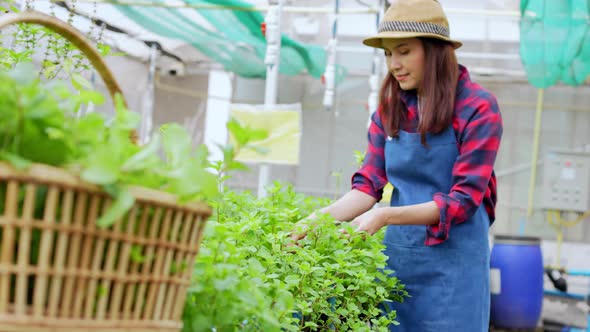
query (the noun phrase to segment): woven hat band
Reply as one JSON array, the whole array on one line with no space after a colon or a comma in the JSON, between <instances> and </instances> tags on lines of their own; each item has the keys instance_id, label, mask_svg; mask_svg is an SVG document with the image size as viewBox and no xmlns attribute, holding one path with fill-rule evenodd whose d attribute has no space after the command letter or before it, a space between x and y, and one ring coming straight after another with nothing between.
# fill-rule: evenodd
<instances>
[{"instance_id":1,"label":"woven hat band","mask_svg":"<svg viewBox=\"0 0 590 332\"><path fill-rule=\"evenodd\" d=\"M449 32L447 28L443 26L437 24L425 22L419 22L397 21L382 21L379 27L379 32L385 32L389 31L398 32L409 32L424 33L437 34L449 38Z\"/></svg>"}]
</instances>

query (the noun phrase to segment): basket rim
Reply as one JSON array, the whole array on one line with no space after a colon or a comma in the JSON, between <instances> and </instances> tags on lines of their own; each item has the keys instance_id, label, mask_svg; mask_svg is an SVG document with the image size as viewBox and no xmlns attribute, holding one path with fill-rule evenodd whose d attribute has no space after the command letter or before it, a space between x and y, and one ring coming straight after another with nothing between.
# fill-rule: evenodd
<instances>
[{"instance_id":1,"label":"basket rim","mask_svg":"<svg viewBox=\"0 0 590 332\"><path fill-rule=\"evenodd\" d=\"M72 172L65 169L44 164L34 163L25 170L19 170L7 162L0 161L0 180L15 180L31 182L48 185L54 185L74 190L84 191L95 194L103 194L108 197L108 194L97 185L86 182ZM131 193L135 198L137 202L144 203L150 203L173 208L179 208L202 214L212 215L212 207L201 201L193 201L185 203L179 203L176 196L170 193L165 192L145 187L130 185L129 189Z\"/></svg>"}]
</instances>

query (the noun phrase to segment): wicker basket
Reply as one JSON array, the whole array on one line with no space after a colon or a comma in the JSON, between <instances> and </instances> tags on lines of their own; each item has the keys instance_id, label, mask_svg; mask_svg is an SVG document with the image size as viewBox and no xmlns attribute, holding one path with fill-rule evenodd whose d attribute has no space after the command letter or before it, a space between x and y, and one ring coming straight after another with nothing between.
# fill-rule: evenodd
<instances>
[{"instance_id":1,"label":"wicker basket","mask_svg":"<svg viewBox=\"0 0 590 332\"><path fill-rule=\"evenodd\" d=\"M111 203L110 197L98 187L84 182L77 177L61 169L42 165L35 165L26 171L18 171L6 163L0 162L0 187L5 189L4 206L0 213L0 331L179 331L183 325L181 318L194 260L197 254L204 225L212 210L206 205L199 203L179 205L174 196L162 192L136 187L131 189L137 202L126 216L109 229L96 228L96 220ZM0 17L0 28L10 24L22 22L42 24L61 34L83 51L102 77L112 96L121 91L112 75L98 54L81 34L63 22L41 13L28 12L23 14L8 14Z\"/></svg>"}]
</instances>

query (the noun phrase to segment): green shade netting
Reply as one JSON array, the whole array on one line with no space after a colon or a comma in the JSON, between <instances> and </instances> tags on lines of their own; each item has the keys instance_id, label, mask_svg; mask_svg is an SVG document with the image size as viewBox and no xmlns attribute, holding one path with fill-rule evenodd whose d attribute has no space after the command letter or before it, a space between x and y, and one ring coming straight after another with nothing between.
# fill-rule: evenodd
<instances>
[{"instance_id":1,"label":"green shade netting","mask_svg":"<svg viewBox=\"0 0 590 332\"><path fill-rule=\"evenodd\" d=\"M590 76L590 0L521 0L520 43L520 55L530 83L537 88L545 88L555 84L559 81L569 85L582 85Z\"/></svg>"},{"instance_id":2,"label":"green shade netting","mask_svg":"<svg viewBox=\"0 0 590 332\"><path fill-rule=\"evenodd\" d=\"M126 16L147 30L162 36L183 41L191 45L214 61L223 65L225 69L243 77L262 78L266 76L266 68L264 61L266 50L266 41L260 29L261 23L265 20L260 12L231 10L149 7L139 7L120 5L115 5L117 9ZM319 77L324 73L327 57L324 48L316 45L305 45L283 35L282 42L279 71L282 74L291 76L307 72L314 77ZM252 7L252 5L238 0L186 0L185 4L206 4L224 6ZM213 28L200 26L194 19L195 13L205 19ZM165 3L160 0L154 3Z\"/></svg>"}]
</instances>

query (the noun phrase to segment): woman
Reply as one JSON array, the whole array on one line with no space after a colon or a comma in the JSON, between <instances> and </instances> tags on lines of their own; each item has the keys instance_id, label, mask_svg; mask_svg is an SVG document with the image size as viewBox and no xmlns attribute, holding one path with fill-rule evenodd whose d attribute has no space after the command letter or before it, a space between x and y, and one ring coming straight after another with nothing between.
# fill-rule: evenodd
<instances>
[{"instance_id":1,"label":"woman","mask_svg":"<svg viewBox=\"0 0 590 332\"><path fill-rule=\"evenodd\" d=\"M377 36L365 39L364 44L384 49L389 72L383 83L378 111L373 114L368 134L368 148L364 164L352 177L352 190L331 205L321 210L339 220L351 220L358 230L372 234L386 226L385 244L389 267L406 287L411 297L403 303L392 303L391 308L397 311L397 320L401 323L392 330L418 332L437 331L470 332L487 331L489 318L489 262L488 229L493 220L496 197L496 182L493 168L502 133L501 116L494 96L470 80L467 69L458 65L454 50L462 44L450 39L447 19L439 3L434 0L396 0L385 14ZM390 207L371 209L381 198L383 188L388 181L394 186ZM302 234L294 234L293 239L301 238Z\"/></svg>"}]
</instances>

